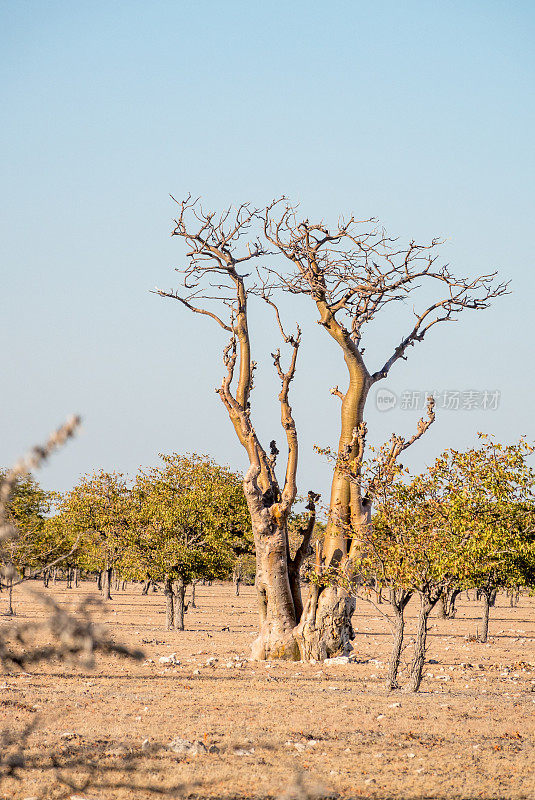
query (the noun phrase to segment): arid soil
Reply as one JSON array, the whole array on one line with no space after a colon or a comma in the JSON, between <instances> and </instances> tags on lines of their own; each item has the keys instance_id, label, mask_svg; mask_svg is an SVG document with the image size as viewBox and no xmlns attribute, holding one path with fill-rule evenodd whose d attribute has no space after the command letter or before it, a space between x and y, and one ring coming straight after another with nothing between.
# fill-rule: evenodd
<instances>
[{"instance_id":1,"label":"arid soil","mask_svg":"<svg viewBox=\"0 0 535 800\"><path fill-rule=\"evenodd\" d=\"M197 587L197 608L187 611L185 633L164 631L164 600L160 593L142 597L139 585L114 594L105 612L95 612L117 641L145 650L146 662L133 663L114 655L100 657L93 671L51 662L29 673L0 675L0 727L22 732L29 723L36 723L25 748L26 767L9 776L4 768L0 784L0 798L95 798L106 799L160 797L145 787L170 791L170 795L209 798L320 798L535 798L535 599L522 596L514 609L502 593L492 611L488 645L472 641L478 625L479 604L462 596L455 620L432 619L424 681L419 695L384 692L384 675L390 640L385 603L376 608L363 600L356 605L355 664L254 663L247 660L256 625L254 588L245 586L237 598L230 584ZM34 620L44 614L34 595L17 588L15 599L18 623ZM98 595L94 584L85 583L70 591L59 585L45 591L69 606L90 594ZM167 745L178 736L193 746L177 744L175 754ZM409 607L409 641L414 625L415 603ZM159 662L174 653L178 664ZM2 616L1 626L13 624Z\"/></svg>"}]
</instances>

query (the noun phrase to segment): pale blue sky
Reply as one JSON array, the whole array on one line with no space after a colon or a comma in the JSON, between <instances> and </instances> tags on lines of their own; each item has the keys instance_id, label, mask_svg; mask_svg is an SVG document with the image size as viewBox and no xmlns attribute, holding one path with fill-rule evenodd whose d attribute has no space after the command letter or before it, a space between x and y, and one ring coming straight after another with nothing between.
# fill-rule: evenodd
<instances>
[{"instance_id":1,"label":"pale blue sky","mask_svg":"<svg viewBox=\"0 0 535 800\"><path fill-rule=\"evenodd\" d=\"M501 390L501 404L497 411L443 411L427 437L407 460L418 469L447 446L464 447L474 443L476 430L492 431L505 441L533 433L533 361L534 63L535 7L532 2L477 0L430 2L182 2L178 1L0 2L2 200L1 233L3 376L0 464L6 465L73 411L84 416L83 432L40 476L47 487L68 488L85 472L101 467L134 473L139 464L151 465L159 451L199 451L240 469L246 465L213 387L220 383L221 332L205 319L191 320L180 306L148 294L151 286L171 287L183 254L179 241L168 238L174 209L168 195L200 194L211 208L248 200L260 205L285 192L312 218L334 219L342 212L378 217L390 233L421 240L445 236L444 258L462 274L497 270L512 281L512 294L484 313L468 313L455 325L439 327L394 370L385 385L396 392L411 389ZM292 404L302 433L301 490L328 488L328 469L311 446L336 444L339 402L328 393L331 385L345 382L342 359L315 324L313 309L304 306L305 335ZM276 402L270 390L268 354L279 342L263 312L255 336L257 360L265 363L255 397L263 436L280 440ZM370 368L377 369L411 324L409 308L369 328ZM413 431L418 411L376 412L372 395L369 418L371 440ZM326 379L320 382L311 368L324 359ZM192 341L191 322L201 338ZM296 308L285 306L290 322Z\"/></svg>"}]
</instances>

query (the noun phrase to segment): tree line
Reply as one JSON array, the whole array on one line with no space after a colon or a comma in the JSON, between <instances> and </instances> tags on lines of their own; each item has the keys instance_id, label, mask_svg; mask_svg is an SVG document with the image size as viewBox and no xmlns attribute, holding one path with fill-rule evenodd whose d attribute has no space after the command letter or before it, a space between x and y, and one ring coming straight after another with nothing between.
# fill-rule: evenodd
<instances>
[{"instance_id":1,"label":"tree line","mask_svg":"<svg viewBox=\"0 0 535 800\"><path fill-rule=\"evenodd\" d=\"M83 477L75 487L65 493L45 492L31 475L22 476L17 482L8 505L8 514L20 534L2 550L3 565L15 569L18 576L42 575L46 585L51 573L51 562L58 563L69 581L80 572L97 575L104 599L111 599L112 582L133 580L161 586L165 597L167 628L184 629L185 589L196 581L226 578L234 572L242 578L249 573L252 548L250 521L240 475L206 457L197 455L175 455L161 455L161 463L152 469L141 470L130 483L122 473L101 471ZM8 612L12 614L11 591ZM11 589L8 576L3 582Z\"/></svg>"},{"instance_id":2,"label":"tree line","mask_svg":"<svg viewBox=\"0 0 535 800\"><path fill-rule=\"evenodd\" d=\"M328 452L353 485L375 506L370 523L361 529L358 556L352 566L327 564L320 551L326 527L316 522L314 547L302 548L302 525L309 526L317 496L308 499L309 509L293 518L289 536L291 561L301 560L306 568L294 577L309 584L307 601L300 613L306 626L319 589L327 585L342 587L349 597L385 599L391 606L392 648L387 681L389 690L400 688L398 676L405 632L405 612L410 599L418 597L419 609L413 657L405 689L418 691L425 659L428 618L440 600L444 616L455 616L455 600L462 591L475 590L483 601L480 641L487 642L490 609L499 590L535 589L535 471L529 462L534 449L525 439L505 446L480 433L480 446L463 451L446 450L420 475L412 475L398 462L406 441L396 436L364 461L364 426L354 435L361 440L355 457ZM40 575L48 582L51 563L59 563L69 582L72 571L98 576L104 598L111 599L112 583L130 580L161 587L165 600L167 629L184 630L185 589L199 580L242 578L245 568L254 573L250 519L242 484L242 476L204 456L162 455L160 466L140 471L130 484L121 473L100 471L82 478L76 486L63 494L44 491L30 474L21 477L15 485L7 509L8 518L20 534L3 545L4 576L9 565L17 576ZM423 433L434 419L430 402L431 417L420 422L419 433ZM8 612L13 613L10 595Z\"/></svg>"}]
</instances>

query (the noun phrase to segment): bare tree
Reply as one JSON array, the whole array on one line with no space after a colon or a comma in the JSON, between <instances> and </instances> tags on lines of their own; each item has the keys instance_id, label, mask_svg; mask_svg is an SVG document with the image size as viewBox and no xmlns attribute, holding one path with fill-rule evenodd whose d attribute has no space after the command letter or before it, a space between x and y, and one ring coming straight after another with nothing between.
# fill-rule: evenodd
<instances>
[{"instance_id":1,"label":"bare tree","mask_svg":"<svg viewBox=\"0 0 535 800\"><path fill-rule=\"evenodd\" d=\"M387 377L396 362L406 359L410 348L424 339L431 328L440 323L453 321L465 309L481 310L507 291L507 284L496 282L496 273L469 278L455 276L448 266L439 264L439 240L435 239L426 246L412 241L404 248L375 226L376 220L342 220L334 227L297 218L297 210L283 198L270 203L264 214L265 239L290 263L290 270L268 268L270 289L310 296L319 314L318 322L339 347L348 371L348 386L343 392L336 386L330 392L342 400L338 452L343 458L358 459L361 442L354 433L363 422L366 401L372 386ZM369 524L372 504L370 496L362 493L359 482L350 479L347 470L337 463L332 480L328 522L321 559L326 566L341 567L348 575L360 545L360 531ZM326 584L318 592L315 610L309 613L310 654L318 658L348 651L353 634L351 620L354 602L344 588ZM414 311L409 329L378 370L369 369L364 358L363 335L365 328L389 304L419 297L420 286L423 290L423 308Z\"/></svg>"},{"instance_id":2,"label":"bare tree","mask_svg":"<svg viewBox=\"0 0 535 800\"><path fill-rule=\"evenodd\" d=\"M326 577L341 571L351 579L352 563L359 549L359 531L369 524L373 499L337 458L333 477L326 535L316 563L325 580L316 582L303 612L298 571L308 551L314 525L316 494L309 494L309 522L302 531L303 542L292 560L288 540L288 519L297 494L298 437L288 394L294 377L301 338L299 326L295 335L286 334L277 301L280 292L309 296L315 304L321 325L338 344L348 370L347 390L331 389L342 401L338 455L343 459L362 459L365 438L362 427L366 399L371 387L389 374L390 369L437 323L453 320L463 309L481 309L507 290L504 284L495 285L495 274L469 279L455 277L447 266L438 266L438 239L425 246L411 242L405 249L374 227L374 220L341 222L334 229L297 218L297 211L283 198L260 211L246 204L218 215L204 212L199 203L189 196L180 204L173 234L182 238L187 246L187 266L182 269L183 291L154 290L161 296L175 299L191 311L211 318L230 337L223 356L226 373L218 392L240 441L249 456L249 467L243 482L255 537L260 631L252 649L256 658L323 658L350 650L352 635L351 616L355 606L351 592ZM251 399L255 363L252 359L248 307L251 294L263 299L272 308L282 337L291 354L288 369L283 368L279 349L272 354L280 385L279 402L288 451L284 481L279 484L275 472L278 449L273 439L267 449L260 443L252 420ZM387 304L408 298L424 282L442 293L417 312L408 332L377 372L368 371L361 342L364 325L374 319ZM275 269L271 259L282 254L283 266ZM255 228L261 217L261 235Z\"/></svg>"},{"instance_id":3,"label":"bare tree","mask_svg":"<svg viewBox=\"0 0 535 800\"><path fill-rule=\"evenodd\" d=\"M249 465L244 481L244 489L251 517L256 553L256 582L260 619L259 635L253 645L253 655L259 659L282 658L298 659L300 655L293 631L298 621L296 610L302 608L299 580L290 580L291 573L297 571L310 541L315 514L314 495L309 501L310 524L303 531L303 545L291 559L288 536L288 520L297 495L298 438L289 398L290 386L295 374L301 335L299 327L294 335L286 334L277 306L270 300L281 335L291 354L287 369L283 368L280 349L271 354L280 383L279 399L282 425L288 449L284 480L280 484L276 475L276 463L279 452L274 439L266 449L260 441L252 421L251 394L256 363L252 358L248 311L249 294L258 287L245 284L252 264L266 253L259 239L243 244L260 212L246 204L233 211L229 209L220 216L204 212L198 202L188 197L180 205L174 235L185 239L189 264L182 272L186 294L154 290L161 296L176 299L190 311L210 317L230 337L223 353L225 374L218 392L241 443L248 455ZM212 301L218 301L217 313L209 307Z\"/></svg>"}]
</instances>

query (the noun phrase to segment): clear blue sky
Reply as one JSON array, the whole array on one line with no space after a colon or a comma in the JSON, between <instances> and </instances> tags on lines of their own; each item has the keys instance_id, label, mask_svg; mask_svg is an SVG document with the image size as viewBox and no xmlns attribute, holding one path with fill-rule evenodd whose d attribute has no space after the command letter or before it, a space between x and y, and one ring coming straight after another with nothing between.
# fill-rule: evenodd
<instances>
[{"instance_id":1,"label":"clear blue sky","mask_svg":"<svg viewBox=\"0 0 535 800\"><path fill-rule=\"evenodd\" d=\"M462 274L497 270L512 281L512 294L482 313L468 313L455 325L439 327L395 369L386 384L391 390L501 390L501 403L496 411L446 411L407 461L418 469L447 446L468 447L482 429L509 441L524 433L533 438L533 351L534 73L535 5L531 2L486 0L378 2L221 2L16 0L0 3L0 58L2 91L1 160L2 378L0 464L6 465L73 411L84 416L83 432L40 474L45 485L67 489L84 473L98 467L130 472L155 462L158 451L203 451L239 469L246 465L213 387L220 383L221 332L207 320L190 318L179 305L148 294L151 286L171 287L183 254L178 241L169 237L174 209L168 195L200 194L212 209L247 199L260 205L283 193L300 202L306 215L334 220L342 212L378 217L391 234L422 240L444 236L444 258ZM337 443L338 400L329 395L330 386L345 381L340 356L315 324L312 310L307 307L301 365L292 400L302 440L300 489L327 489L328 469L311 447ZM410 310L377 322L368 332L369 367L377 369L410 325ZM376 412L372 396L368 421L372 440L413 430L419 412ZM276 400L270 389L270 361L260 374L256 400L263 436L280 440ZM260 363L277 344L276 332L262 315L255 338ZM320 381L311 368L320 361L326 362L326 378Z\"/></svg>"}]
</instances>

